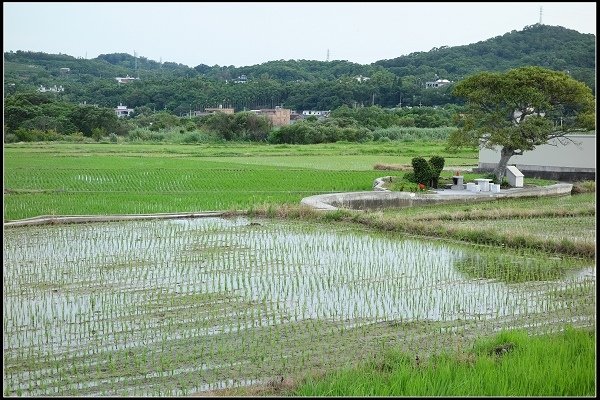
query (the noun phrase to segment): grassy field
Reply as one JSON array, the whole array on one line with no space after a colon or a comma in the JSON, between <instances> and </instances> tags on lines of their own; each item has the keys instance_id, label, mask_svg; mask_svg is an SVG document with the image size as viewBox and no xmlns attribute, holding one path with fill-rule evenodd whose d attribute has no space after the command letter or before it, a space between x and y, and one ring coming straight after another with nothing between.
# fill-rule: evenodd
<instances>
[{"instance_id":1,"label":"grassy field","mask_svg":"<svg viewBox=\"0 0 600 400\"><path fill-rule=\"evenodd\" d=\"M391 350L387 352L382 360L363 364L359 367L336 372L318 380L309 380L290 393L297 396L489 396L592 396L596 395L595 380L595 334L589 331L568 329L561 333L530 338L526 333L518 331L508 331L489 339L480 340L470 351L454 354L443 354L421 362L406 354Z\"/></svg>"}]
</instances>

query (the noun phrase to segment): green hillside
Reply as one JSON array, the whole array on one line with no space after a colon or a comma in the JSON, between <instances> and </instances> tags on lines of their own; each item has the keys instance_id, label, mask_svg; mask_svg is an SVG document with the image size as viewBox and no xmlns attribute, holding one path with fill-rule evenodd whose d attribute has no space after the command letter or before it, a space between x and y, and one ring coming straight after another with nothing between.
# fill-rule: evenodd
<instances>
[{"instance_id":1,"label":"green hillside","mask_svg":"<svg viewBox=\"0 0 600 400\"><path fill-rule=\"evenodd\" d=\"M113 107L121 103L133 108L146 107L150 110L165 110L176 115L221 104L238 110L279 106L298 110L311 109L330 110L346 105L350 107L376 105L383 107L456 104L458 100L450 95L451 85L432 90L425 87L425 83L438 77L456 82L471 74L485 70L502 71L517 67L534 65L567 72L574 78L583 82L595 91L595 35L582 33L561 27L537 24L480 42L461 46L436 48L366 65L340 60L329 61L301 60L277 60L250 66L210 66L202 64L192 67L171 62L159 62L142 57L122 53L104 54L89 60L62 54L50 54L20 51L4 53L4 83L5 97L19 92L34 91L41 85L47 87L64 86L59 98L65 102L95 104L105 107ZM114 77L128 76L141 78L129 84L119 84ZM242 75L247 76L247 84L237 84L232 81ZM361 75L370 79L362 81L355 78ZM61 68L70 68L69 73L61 72Z\"/></svg>"}]
</instances>

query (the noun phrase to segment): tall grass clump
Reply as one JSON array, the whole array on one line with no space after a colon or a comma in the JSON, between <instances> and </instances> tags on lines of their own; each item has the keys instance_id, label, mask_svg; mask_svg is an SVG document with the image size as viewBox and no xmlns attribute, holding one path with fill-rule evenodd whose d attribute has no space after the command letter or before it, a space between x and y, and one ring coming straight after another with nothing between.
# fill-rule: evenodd
<instances>
[{"instance_id":1,"label":"tall grass clump","mask_svg":"<svg viewBox=\"0 0 600 400\"><path fill-rule=\"evenodd\" d=\"M452 131L457 128L447 127L426 128L408 127L402 127L394 126L392 127L375 129L373 132L373 141L381 141L385 138L395 141L408 141L431 140L446 140Z\"/></svg>"},{"instance_id":2,"label":"tall grass clump","mask_svg":"<svg viewBox=\"0 0 600 400\"><path fill-rule=\"evenodd\" d=\"M594 193L596 190L595 185L595 181L591 180L586 180L588 181L579 181L574 183L573 186L571 194L590 193Z\"/></svg>"},{"instance_id":3,"label":"tall grass clump","mask_svg":"<svg viewBox=\"0 0 600 400\"><path fill-rule=\"evenodd\" d=\"M305 396L595 396L595 333L584 330L577 330L569 327L560 333L535 337L529 337L525 331L505 331L490 339L480 339L469 354L440 354L421 361L417 356L409 356L389 349L380 362L372 362L330 374L321 379L309 379L294 391L294 395Z\"/></svg>"}]
</instances>

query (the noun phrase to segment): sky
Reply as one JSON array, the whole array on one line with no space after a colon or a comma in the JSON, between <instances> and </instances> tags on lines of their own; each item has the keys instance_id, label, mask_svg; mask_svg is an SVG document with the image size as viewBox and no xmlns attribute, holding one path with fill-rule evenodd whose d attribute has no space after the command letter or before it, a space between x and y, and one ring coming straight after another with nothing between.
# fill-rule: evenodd
<instances>
[{"instance_id":1,"label":"sky","mask_svg":"<svg viewBox=\"0 0 600 400\"><path fill-rule=\"evenodd\" d=\"M43 3L3 2L4 51L34 51L92 59L101 54L126 53L156 61L180 63L192 67L202 64L239 67L254 65L276 60L328 60L343 60L365 64L444 46L461 46L485 40L541 22L546 25L560 26L584 33L596 34L596 2L538 2L491 3L441 2L418 3L388 2L253 2L160 2L156 3L104 2Z\"/></svg>"}]
</instances>

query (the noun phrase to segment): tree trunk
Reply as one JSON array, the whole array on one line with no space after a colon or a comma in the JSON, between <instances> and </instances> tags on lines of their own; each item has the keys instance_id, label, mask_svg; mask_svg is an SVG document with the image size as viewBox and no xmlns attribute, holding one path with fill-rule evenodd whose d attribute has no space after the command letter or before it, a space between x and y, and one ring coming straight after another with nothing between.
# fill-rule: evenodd
<instances>
[{"instance_id":1,"label":"tree trunk","mask_svg":"<svg viewBox=\"0 0 600 400\"><path fill-rule=\"evenodd\" d=\"M501 157L499 162L497 166L494 171L495 179L495 183L501 184L505 175L506 168L509 160L515 153L515 150L505 147L501 148Z\"/></svg>"}]
</instances>

